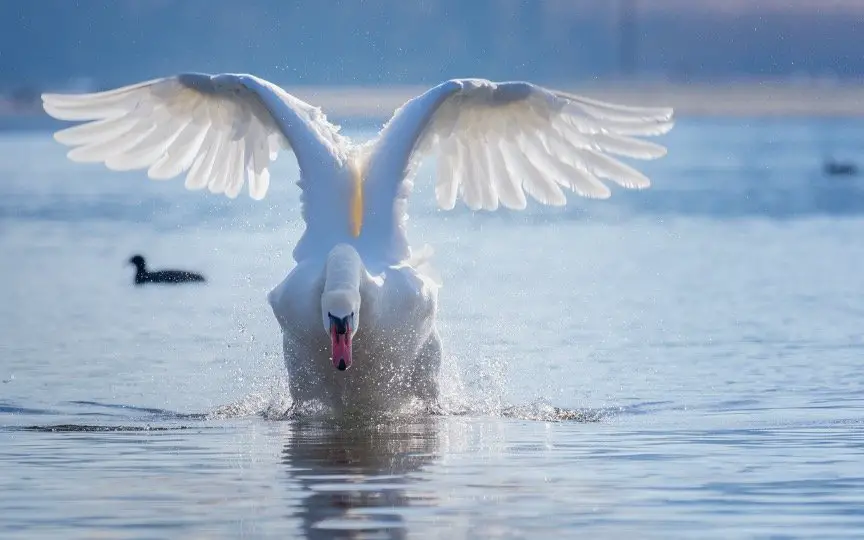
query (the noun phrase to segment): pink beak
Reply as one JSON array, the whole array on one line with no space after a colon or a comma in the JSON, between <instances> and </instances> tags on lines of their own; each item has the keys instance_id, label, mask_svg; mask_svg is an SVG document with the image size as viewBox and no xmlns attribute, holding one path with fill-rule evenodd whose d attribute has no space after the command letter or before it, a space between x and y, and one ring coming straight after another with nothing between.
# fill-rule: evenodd
<instances>
[{"instance_id":1,"label":"pink beak","mask_svg":"<svg viewBox=\"0 0 864 540\"><path fill-rule=\"evenodd\" d=\"M352 363L352 354L351 331L350 325L347 325L347 332L343 334L337 333L335 325L331 325L331 335L332 355L331 357L334 367L340 371L344 371L350 367Z\"/></svg>"}]
</instances>

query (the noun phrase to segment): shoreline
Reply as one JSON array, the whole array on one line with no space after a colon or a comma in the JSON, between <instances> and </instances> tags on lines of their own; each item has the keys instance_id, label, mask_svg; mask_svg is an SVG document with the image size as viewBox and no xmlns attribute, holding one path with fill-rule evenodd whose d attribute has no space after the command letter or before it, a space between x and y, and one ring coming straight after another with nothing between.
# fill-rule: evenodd
<instances>
[{"instance_id":1,"label":"shoreline","mask_svg":"<svg viewBox=\"0 0 864 540\"><path fill-rule=\"evenodd\" d=\"M801 84L772 82L768 83L741 83L717 85L701 84L683 84L581 85L568 85L555 88L595 99L626 105L672 107L678 117L694 116L701 117L760 117L813 116L855 117L864 116L864 84ZM364 118L389 118L393 111L409 99L425 91L429 87L414 86L373 88L355 87L286 87L287 91L308 102L320 107L329 116Z\"/></svg>"},{"instance_id":2,"label":"shoreline","mask_svg":"<svg viewBox=\"0 0 864 540\"><path fill-rule=\"evenodd\" d=\"M826 117L864 117L864 83L773 82L698 84L653 83L560 85L555 88L595 99L627 105L673 107L676 117L790 117L803 116ZM386 121L400 105L428 89L423 85L372 87L346 86L285 86L286 91L322 109L326 115L336 121L370 123ZM51 127L63 124L48 117L38 107L38 103L24 110L13 108L9 102L0 100L0 128L15 124Z\"/></svg>"}]
</instances>

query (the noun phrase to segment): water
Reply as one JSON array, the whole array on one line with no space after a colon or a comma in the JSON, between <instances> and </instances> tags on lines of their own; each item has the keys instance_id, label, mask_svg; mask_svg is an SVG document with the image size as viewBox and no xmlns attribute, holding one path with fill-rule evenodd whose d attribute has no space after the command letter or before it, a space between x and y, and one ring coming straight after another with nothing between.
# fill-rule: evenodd
<instances>
[{"instance_id":1,"label":"water","mask_svg":"<svg viewBox=\"0 0 864 540\"><path fill-rule=\"evenodd\" d=\"M685 120L666 139L673 153L643 168L657 181L652 191L621 194L605 202L577 200L569 210L471 216L465 209L446 214L434 211L425 167L412 203L412 241L436 247L435 263L444 279L440 320L447 351L443 387L452 414L355 425L272 419L286 406L279 335L264 296L291 269L290 251L299 235L296 187L279 180L264 204L183 191L182 182L148 182L141 173L121 174L69 163L47 134L6 134L0 144L0 538L37 538L510 537L669 538L858 537L864 529L864 374L862 333L864 188L857 179L821 177L822 156L855 157L864 129L852 122L806 120L721 122ZM132 288L128 256L140 250L154 266L177 266L203 272L210 280L205 286ZM281 158L273 177L294 179L292 157Z\"/></svg>"}]
</instances>

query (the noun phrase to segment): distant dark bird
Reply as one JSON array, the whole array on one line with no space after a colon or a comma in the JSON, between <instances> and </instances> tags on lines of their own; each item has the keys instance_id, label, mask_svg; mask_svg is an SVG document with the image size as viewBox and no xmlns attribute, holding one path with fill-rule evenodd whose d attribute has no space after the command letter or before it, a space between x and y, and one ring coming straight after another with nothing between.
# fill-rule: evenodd
<instances>
[{"instance_id":1,"label":"distant dark bird","mask_svg":"<svg viewBox=\"0 0 864 540\"><path fill-rule=\"evenodd\" d=\"M825 173L830 176L852 176L858 174L858 169L854 163L848 162L838 162L833 160L829 160L824 163L823 169Z\"/></svg>"},{"instance_id":2,"label":"distant dark bird","mask_svg":"<svg viewBox=\"0 0 864 540\"><path fill-rule=\"evenodd\" d=\"M180 270L163 270L148 272L146 268L146 263L144 257L140 255L135 255L129 259L129 263L136 266L136 272L134 280L135 285L141 285L149 283L158 283L175 284L193 282L202 282L206 281L202 275L192 272Z\"/></svg>"}]
</instances>

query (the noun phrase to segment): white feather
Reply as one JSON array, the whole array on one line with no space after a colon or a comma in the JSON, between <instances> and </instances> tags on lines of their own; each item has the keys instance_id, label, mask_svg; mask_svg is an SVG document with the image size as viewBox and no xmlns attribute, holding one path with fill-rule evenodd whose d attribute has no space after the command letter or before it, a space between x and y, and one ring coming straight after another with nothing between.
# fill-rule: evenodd
<instances>
[{"instance_id":1,"label":"white feather","mask_svg":"<svg viewBox=\"0 0 864 540\"><path fill-rule=\"evenodd\" d=\"M520 210L527 205L526 194L544 205L564 205L568 201L562 187L586 197L605 198L612 194L604 179L626 188L644 188L650 185L648 178L611 155L653 160L666 154L663 146L636 137L664 134L672 128L672 110L668 108L631 107L607 103L522 82L497 83L477 78L446 81L409 101L399 109L378 136L368 159L365 201L376 210L367 214L375 215L377 229L394 231L387 251L394 260L405 256L408 243L402 223L405 217L382 209L392 207L393 183L399 184L410 178L418 163L427 155L437 156L438 176L435 192L438 205L443 209L452 209L459 198L471 210L495 210L499 205Z\"/></svg>"},{"instance_id":2,"label":"white feather","mask_svg":"<svg viewBox=\"0 0 864 540\"><path fill-rule=\"evenodd\" d=\"M673 126L671 109L621 106L521 82L497 83L476 78L446 81L402 105L372 144L354 146L319 110L268 82L250 75L182 74L94 94L42 96L45 110L56 118L89 121L57 132L54 139L73 148L68 155L74 161L102 162L114 170L146 169L150 179L165 180L185 174L185 187L237 197L247 182L250 198L264 199L270 185L270 166L282 148L293 150L301 170L303 213L307 229L295 250L295 259L326 254L337 242L350 242L362 248L368 264L400 264L411 254L405 228L407 201L412 185L411 175L425 156L437 155L436 202L441 209L452 209L460 199L471 210L524 209L529 197L544 205L566 205L566 190L593 199L610 197L609 181L635 190L650 186L649 178L613 155L650 160L665 155L665 147L639 138L667 133ZM363 220L360 238L352 238L350 216L356 171L363 182Z\"/></svg>"},{"instance_id":3,"label":"white feather","mask_svg":"<svg viewBox=\"0 0 864 540\"><path fill-rule=\"evenodd\" d=\"M249 75L222 75L184 74L172 77L153 80L105 92L77 95L43 94L43 107L51 115L62 120L86 120L90 122L57 132L54 139L73 148L69 153L70 160L86 162L103 162L113 170L147 169L149 178L165 180L188 172L185 185L190 189L208 189L235 198L248 178L250 185L250 195L257 199L263 198L269 186L269 168L280 146L294 148L305 173L326 177L339 177L333 172L341 166L343 148L335 126L330 125L319 111L268 82Z\"/></svg>"}]
</instances>

